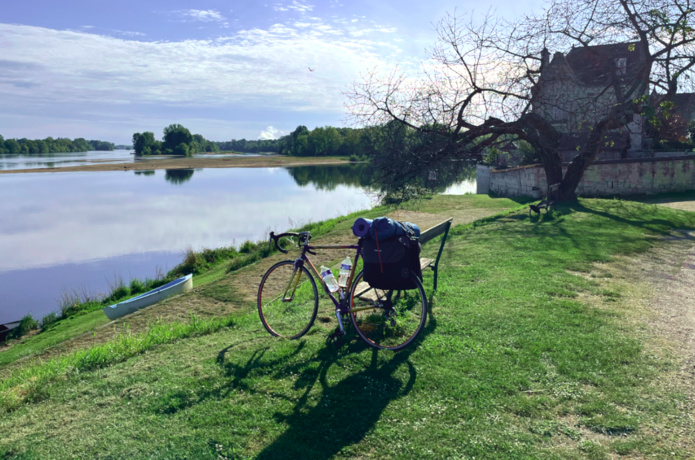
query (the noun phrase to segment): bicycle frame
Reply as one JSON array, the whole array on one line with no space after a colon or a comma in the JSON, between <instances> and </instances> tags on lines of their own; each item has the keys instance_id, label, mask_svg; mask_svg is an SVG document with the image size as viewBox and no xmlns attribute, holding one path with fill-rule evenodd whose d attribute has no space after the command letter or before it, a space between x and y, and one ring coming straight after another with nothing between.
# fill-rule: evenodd
<instances>
[{"instance_id":1,"label":"bicycle frame","mask_svg":"<svg viewBox=\"0 0 695 460\"><path fill-rule=\"evenodd\" d=\"M258 300L258 310L264 326L271 335L296 339L306 334L316 318L319 305L319 299L315 278L319 278L325 292L333 303L338 326L328 340L339 343L345 334L345 320L349 317L361 339L376 348L397 351L409 345L423 329L427 315L427 301L421 281L410 271L418 294L413 297L401 292L407 289L374 288L366 281L358 283L365 272L358 273L358 264L364 253L363 239L358 240L357 244L339 245L310 245L311 234L307 232L289 232L276 235L271 231L269 245L275 244L275 249L287 255L291 246L299 249L299 255L295 259L278 262L266 272L259 287ZM354 261L343 286L332 292L311 260L309 255L317 255L317 250L355 250ZM297 304L301 310L311 314L303 329L289 334L275 332L276 328L269 324L264 313L264 308L274 317L270 322L275 323L275 318L281 318L287 313L290 322L302 324L301 311L296 311L294 302L296 293L302 301ZM283 276L270 275L279 267L292 270ZM310 279L306 283L302 282L302 272ZM270 302L263 301L265 293L269 294ZM304 287L309 285L311 293L307 293ZM282 307L283 302L293 304ZM269 276L274 278L266 284ZM278 324L284 327L281 319ZM268 290L264 289L266 285L270 286ZM310 303L306 304L307 296Z\"/></svg>"},{"instance_id":2,"label":"bicycle frame","mask_svg":"<svg viewBox=\"0 0 695 460\"><path fill-rule=\"evenodd\" d=\"M361 242L356 245L318 245L314 246L307 244L302 245L302 251L299 257L295 261L295 268L299 268L307 264L319 280L326 293L335 305L335 312L341 333L345 333L342 316L352 312L347 303L347 295L350 291L359 259L361 256L362 247ZM351 249L356 251L355 257L353 263L345 288L339 288L338 292L339 296L338 300L334 297L321 276L319 271L310 260L307 254L317 249ZM294 277L290 281L284 295L284 299L291 300L294 296L294 292L301 276L301 271L297 271L298 274L295 281ZM374 307L362 307L354 311L370 309ZM291 292L291 298L287 298L288 292Z\"/></svg>"}]
</instances>

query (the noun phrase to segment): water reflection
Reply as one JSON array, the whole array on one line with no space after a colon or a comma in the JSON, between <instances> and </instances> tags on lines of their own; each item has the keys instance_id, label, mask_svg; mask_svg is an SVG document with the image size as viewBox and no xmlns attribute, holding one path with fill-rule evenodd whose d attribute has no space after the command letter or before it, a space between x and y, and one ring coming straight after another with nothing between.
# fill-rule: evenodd
<instances>
[{"instance_id":1,"label":"water reflection","mask_svg":"<svg viewBox=\"0 0 695 460\"><path fill-rule=\"evenodd\" d=\"M185 249L213 248L265 238L269 230L282 231L312 221L322 220L375 205L373 190L381 190L378 172L366 164L346 165L285 168L166 170L162 181L160 172L150 170L134 171L134 175L117 172L67 172L0 175L0 216L0 306L0 323L19 318L29 311L40 317L55 309L63 291L73 289L103 294L117 276L125 279L154 277L159 269L165 271L179 262ZM426 170L412 184L439 193L475 189L474 171L460 164L432 175ZM157 180L142 179L157 176Z\"/></svg>"},{"instance_id":2,"label":"water reflection","mask_svg":"<svg viewBox=\"0 0 695 460\"><path fill-rule=\"evenodd\" d=\"M386 185L380 181L380 172L371 165L366 163L357 163L348 165L310 166L302 166L286 168L289 174L300 187L311 185L320 190L332 190L341 185L347 185L381 191L382 196L387 197L396 192L388 189ZM433 169L424 169L410 181L409 187L419 189L422 194L437 194L441 193L452 194L475 193L475 182L476 170L474 166L466 162L452 161Z\"/></svg>"},{"instance_id":3,"label":"water reflection","mask_svg":"<svg viewBox=\"0 0 695 460\"><path fill-rule=\"evenodd\" d=\"M0 154L0 170L19 169L31 169L76 166L93 163L120 163L133 161L133 156L130 150L115 150L109 151L70 152L62 153L22 154Z\"/></svg>"},{"instance_id":4,"label":"water reflection","mask_svg":"<svg viewBox=\"0 0 695 460\"><path fill-rule=\"evenodd\" d=\"M269 230L281 231L312 221L322 220L375 205L361 187L333 183L330 190L309 183L301 188L285 168L233 169L209 169L184 172L185 185L173 187L168 180L147 180L142 178L162 175L154 171L138 171L142 174L124 174L120 172L58 172L50 174L17 174L0 176L0 216L0 294L0 323L16 319L30 310L35 316L42 316L55 309L63 289L73 289L105 293L116 275L124 279L154 277L158 268L172 268L172 260L179 261L187 248L212 248L265 238ZM177 185L182 185L182 177L177 176Z\"/></svg>"},{"instance_id":5,"label":"water reflection","mask_svg":"<svg viewBox=\"0 0 695 460\"><path fill-rule=\"evenodd\" d=\"M180 185L190 180L194 173L194 169L167 169L165 172L165 180L175 185Z\"/></svg>"},{"instance_id":6,"label":"water reflection","mask_svg":"<svg viewBox=\"0 0 695 460\"><path fill-rule=\"evenodd\" d=\"M309 166L301 166L286 168L289 174L300 187L305 187L310 184L320 190L332 190L341 185L348 185L358 187L368 187L372 185L375 179L373 169L368 164L362 163L345 165Z\"/></svg>"}]
</instances>

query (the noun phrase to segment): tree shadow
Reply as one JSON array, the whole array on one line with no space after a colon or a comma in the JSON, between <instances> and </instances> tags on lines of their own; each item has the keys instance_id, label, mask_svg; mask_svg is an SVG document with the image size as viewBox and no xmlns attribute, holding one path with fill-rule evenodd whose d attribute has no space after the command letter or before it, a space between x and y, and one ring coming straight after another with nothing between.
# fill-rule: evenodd
<instances>
[{"instance_id":1,"label":"tree shadow","mask_svg":"<svg viewBox=\"0 0 695 460\"><path fill-rule=\"evenodd\" d=\"M643 208L637 208L628 204L629 202L618 201L612 206L620 208L620 215L599 210L587 207L577 202L566 205L567 209L577 212L592 214L616 221L627 225L644 229L652 233L666 237L671 236L672 232L679 229L671 221L657 218L649 218L648 211Z\"/></svg>"},{"instance_id":2,"label":"tree shadow","mask_svg":"<svg viewBox=\"0 0 695 460\"><path fill-rule=\"evenodd\" d=\"M230 378L229 388L240 388L253 392L244 381L252 370L256 374L260 366L274 374L274 378L285 378L292 374L299 375L293 389L302 390L301 397L292 400L294 407L289 414L276 412L273 417L280 423L288 425L288 429L256 456L261 459L290 458L330 458L347 446L357 443L375 426L384 410L391 402L408 394L415 384L417 373L409 358L422 340L436 328L436 319L430 315L428 323L418 339L406 349L395 353L371 348L355 336L338 349L330 346L324 347L308 360L291 363L287 355L277 360L265 361L261 358L267 349L257 350L245 364L239 365L225 359L230 347L222 350L217 360ZM370 365L334 384L328 376L331 367L350 354L370 352ZM320 400L314 402L311 391L320 385ZM407 380L403 381L395 375L405 365ZM298 355L306 344L301 341L291 355ZM278 398L289 400L286 395L274 394Z\"/></svg>"}]
</instances>

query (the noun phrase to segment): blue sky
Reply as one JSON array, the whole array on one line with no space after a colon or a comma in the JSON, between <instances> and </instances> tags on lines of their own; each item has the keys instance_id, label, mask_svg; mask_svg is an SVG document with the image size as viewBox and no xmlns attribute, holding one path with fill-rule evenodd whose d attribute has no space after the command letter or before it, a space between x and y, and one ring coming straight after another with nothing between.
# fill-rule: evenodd
<instances>
[{"instance_id":1,"label":"blue sky","mask_svg":"<svg viewBox=\"0 0 695 460\"><path fill-rule=\"evenodd\" d=\"M0 133L7 138L81 137L129 144L133 132L153 131L158 138L167 124L179 123L211 140L270 138L289 133L300 123L310 127L347 125L344 92L367 69L391 69L395 64L415 69L426 56L425 48L434 42L433 24L449 11L469 12L476 8L496 8L500 14L513 15L540 2L499 0L483 5L470 0L432 2L409 0L364 1L332 0L224 1L144 0L27 0L4 2L0 15Z\"/></svg>"}]
</instances>

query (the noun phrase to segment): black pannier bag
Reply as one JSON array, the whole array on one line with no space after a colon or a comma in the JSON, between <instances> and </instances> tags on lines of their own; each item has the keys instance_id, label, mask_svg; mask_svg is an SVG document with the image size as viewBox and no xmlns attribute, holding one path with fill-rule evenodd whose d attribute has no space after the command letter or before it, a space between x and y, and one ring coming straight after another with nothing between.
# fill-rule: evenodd
<instances>
[{"instance_id":1,"label":"black pannier bag","mask_svg":"<svg viewBox=\"0 0 695 460\"><path fill-rule=\"evenodd\" d=\"M364 268L364 281L374 288L386 290L402 290L415 289L417 285L411 276L411 271L421 282L422 276L419 259L420 253L420 244L417 238L406 236L400 236L381 241L368 238L363 239L362 253Z\"/></svg>"}]
</instances>

